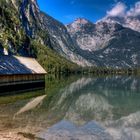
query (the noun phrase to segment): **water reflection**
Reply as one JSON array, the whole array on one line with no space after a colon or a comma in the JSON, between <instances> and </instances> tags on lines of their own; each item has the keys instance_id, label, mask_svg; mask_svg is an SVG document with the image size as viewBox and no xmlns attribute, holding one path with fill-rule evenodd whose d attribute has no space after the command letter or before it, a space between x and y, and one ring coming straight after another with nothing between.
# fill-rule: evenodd
<instances>
[{"instance_id":1,"label":"water reflection","mask_svg":"<svg viewBox=\"0 0 140 140\"><path fill-rule=\"evenodd\" d=\"M109 133L107 133L105 129L100 126L100 125L93 121L88 123L84 125L79 127L72 123L68 121L62 121L58 123L52 127L48 130L40 133L40 137L45 138L43 139L57 140L55 139L60 140L112 140L113 137L110 136Z\"/></svg>"},{"instance_id":2,"label":"water reflection","mask_svg":"<svg viewBox=\"0 0 140 140\"><path fill-rule=\"evenodd\" d=\"M127 77L115 76L113 77L90 77L72 78L73 80L63 82L60 80L53 89L48 86L46 95L41 96L31 99L17 101L13 103L0 106L0 129L2 130L33 133L42 138L49 140L49 139L74 140L86 140L84 139L93 140L130 140L140 140L140 101L139 103L140 95L140 77ZM59 87L59 84L64 85Z\"/></svg>"},{"instance_id":3,"label":"water reflection","mask_svg":"<svg viewBox=\"0 0 140 140\"><path fill-rule=\"evenodd\" d=\"M84 121L84 123L90 120L104 121L109 119L110 120L118 119L123 116L130 115L128 114L133 113L138 110L139 110L140 105L139 101L140 93L139 95L140 87L140 79L138 78L139 79L132 77L106 77L104 78L83 78L71 84L62 90L59 91L53 98L50 102L51 107L50 111L62 113L63 118L69 119L71 120ZM131 88L135 80L135 87Z\"/></svg>"},{"instance_id":4,"label":"water reflection","mask_svg":"<svg viewBox=\"0 0 140 140\"><path fill-rule=\"evenodd\" d=\"M43 101L43 99L47 96L45 95L37 97L36 98L32 100L19 110L14 116L16 116L22 113L26 112L35 108L40 104L41 105Z\"/></svg>"}]
</instances>

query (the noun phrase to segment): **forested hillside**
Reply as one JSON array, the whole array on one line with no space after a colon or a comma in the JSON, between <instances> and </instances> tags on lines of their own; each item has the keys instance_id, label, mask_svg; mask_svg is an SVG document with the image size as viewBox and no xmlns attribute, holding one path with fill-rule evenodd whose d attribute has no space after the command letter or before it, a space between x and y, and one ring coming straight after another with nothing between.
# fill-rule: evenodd
<instances>
[{"instance_id":1,"label":"forested hillside","mask_svg":"<svg viewBox=\"0 0 140 140\"><path fill-rule=\"evenodd\" d=\"M36 16L35 18L32 12L31 11L31 9L26 9L25 12L29 11L29 15L26 17L22 14L28 14L21 10L23 10L28 4L32 4L29 6L34 6L32 7L33 9L32 10L36 10L33 3L29 0L23 3L23 1L19 0L18 1L12 0L7 1L3 0L1 0L0 3L0 51L0 55L3 55L3 52L4 48L7 49L10 55L17 55L29 57L35 57L46 70L50 73L59 72L74 71L77 69L78 65L71 62L67 60L54 51L51 47L51 45L47 31L43 31L41 27L40 28L41 24L38 18L38 21ZM28 19L30 14L30 22L27 18L28 16ZM21 7L24 5L25 7Z\"/></svg>"}]
</instances>

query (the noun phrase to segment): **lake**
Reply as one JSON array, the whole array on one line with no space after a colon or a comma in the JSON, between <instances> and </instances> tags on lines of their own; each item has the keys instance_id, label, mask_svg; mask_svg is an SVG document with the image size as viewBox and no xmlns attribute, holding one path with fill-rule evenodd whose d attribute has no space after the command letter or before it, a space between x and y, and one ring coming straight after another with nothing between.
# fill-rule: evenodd
<instances>
[{"instance_id":1,"label":"lake","mask_svg":"<svg viewBox=\"0 0 140 140\"><path fill-rule=\"evenodd\" d=\"M43 90L27 92L27 93L18 94L11 96L0 97L0 134L4 137L8 139L9 138L3 135L10 135L14 134L23 135L26 139L59 140L140 140L140 77L136 76L110 76L106 77L84 76L57 77L53 76L48 76L46 79L46 89Z\"/></svg>"}]
</instances>

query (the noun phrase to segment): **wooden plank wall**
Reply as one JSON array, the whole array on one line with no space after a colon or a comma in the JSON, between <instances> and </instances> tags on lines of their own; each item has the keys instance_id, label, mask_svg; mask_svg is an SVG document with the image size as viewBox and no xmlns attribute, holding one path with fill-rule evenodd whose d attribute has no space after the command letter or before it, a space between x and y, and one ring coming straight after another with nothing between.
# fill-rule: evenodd
<instances>
[{"instance_id":1,"label":"wooden plank wall","mask_svg":"<svg viewBox=\"0 0 140 140\"><path fill-rule=\"evenodd\" d=\"M5 83L20 82L21 81L22 82L26 81L24 82L28 81L32 81L45 80L45 75L43 74L36 74L38 75L34 74L32 75L0 75L0 84Z\"/></svg>"}]
</instances>

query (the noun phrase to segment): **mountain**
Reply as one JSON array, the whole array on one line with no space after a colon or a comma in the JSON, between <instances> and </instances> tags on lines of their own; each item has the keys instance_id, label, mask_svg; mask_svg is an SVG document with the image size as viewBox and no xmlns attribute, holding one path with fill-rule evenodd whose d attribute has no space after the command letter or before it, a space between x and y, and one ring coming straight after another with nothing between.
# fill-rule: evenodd
<instances>
[{"instance_id":1,"label":"mountain","mask_svg":"<svg viewBox=\"0 0 140 140\"><path fill-rule=\"evenodd\" d=\"M39 8L36 0L1 0L0 3L0 54L2 55L4 51L4 50L8 50L9 54L16 55L34 57L36 57L41 64L48 71L54 71L52 72L58 71L73 70L78 68L79 66L77 65L83 66L87 66L91 65L90 63L79 55L74 52L74 45L70 36L67 32L66 28L63 24L58 21L57 21L48 15L41 12Z\"/></svg>"},{"instance_id":2,"label":"mountain","mask_svg":"<svg viewBox=\"0 0 140 140\"><path fill-rule=\"evenodd\" d=\"M66 26L74 42L79 46L78 53L89 61L93 64L97 66L103 67L122 68L127 68L136 67L140 66L140 45L139 47L140 41L140 33L129 28L123 27L122 25L115 22L111 22L101 21L95 24L85 19L77 19L72 23Z\"/></svg>"},{"instance_id":3,"label":"mountain","mask_svg":"<svg viewBox=\"0 0 140 140\"><path fill-rule=\"evenodd\" d=\"M24 28L25 28L26 33L34 38L38 38L40 39L40 43L43 44L48 45L48 42L46 38L48 36L41 36L39 31L40 29L42 34L43 33L48 34L50 43L49 46L53 49L59 54L69 60L82 66L90 66L91 64L85 60L85 59L78 55L79 54L74 53L75 45L72 40L70 36L67 31L66 27L61 23L50 16L40 11L38 6L35 0L34 1L28 0L24 0L22 3L20 12Z\"/></svg>"},{"instance_id":4,"label":"mountain","mask_svg":"<svg viewBox=\"0 0 140 140\"><path fill-rule=\"evenodd\" d=\"M17 20L18 24L15 23L15 21L10 21L14 23L10 24L16 24L12 27L8 27L8 29L12 30L14 33L13 32L13 37L15 36L16 32L19 32L19 30L22 30L23 34L19 34L17 38L19 38L25 36L22 44L17 50L17 47L13 47L19 45L18 43L12 42L14 41L8 38L6 41L10 43L6 43L8 47L7 47L10 53L14 54L18 53L21 55L35 55L31 53L32 51L30 47L29 49L30 43L30 39L32 39L41 44L47 46L52 49L60 55L68 60L78 64L78 65L85 66L90 66L91 64L79 55L74 53L75 45L67 31L66 27L61 23L48 15L41 12L37 4L36 0L23 0L19 2L15 0L11 0L9 1L1 1L1 6L2 11L7 12L7 15L9 15L9 19L4 18L6 17L5 13L2 17L5 22L10 23L8 20L12 18L13 17ZM2 8L3 6L4 4L7 8ZM10 12L13 11L13 14ZM10 9L8 9L9 5ZM3 26L5 26L4 24L3 22ZM9 48L9 44L11 44L10 46ZM7 27L7 25L6 24L6 29ZM26 44L23 43L26 42ZM4 33L6 32L5 30ZM10 34L12 33L7 33Z\"/></svg>"},{"instance_id":5,"label":"mountain","mask_svg":"<svg viewBox=\"0 0 140 140\"><path fill-rule=\"evenodd\" d=\"M48 15L43 13L41 13L42 17L43 17L43 21L45 29L46 31L47 29L50 39L51 43L51 47L57 52L61 55L68 59L69 60L82 66L90 66L93 65L84 58L77 53L76 54L75 48L76 50L76 45L71 38L65 26L61 23L56 20Z\"/></svg>"},{"instance_id":6,"label":"mountain","mask_svg":"<svg viewBox=\"0 0 140 140\"><path fill-rule=\"evenodd\" d=\"M140 32L140 15L134 16L130 14L127 15L123 17L117 17L107 16L99 21L102 21L110 23L117 23L122 25L123 26L139 32Z\"/></svg>"},{"instance_id":7,"label":"mountain","mask_svg":"<svg viewBox=\"0 0 140 140\"><path fill-rule=\"evenodd\" d=\"M99 50L105 47L105 43L112 38L110 37L115 29L115 28L111 27L113 28L109 29L111 26L111 25L104 23L100 23L97 25L85 19L77 18L79 19L75 20L72 24L67 25L67 28L72 38L82 50L86 50L91 52Z\"/></svg>"},{"instance_id":8,"label":"mountain","mask_svg":"<svg viewBox=\"0 0 140 140\"><path fill-rule=\"evenodd\" d=\"M0 53L3 54L4 50L8 50L9 54L25 56L36 57L40 63L47 71L52 72L69 71L73 71L77 70L81 66L93 66L104 67L121 68L125 68L140 67L140 35L139 30L135 28L136 32L132 27L131 29L127 26L123 26L124 19L120 20L122 22L117 22L108 18L102 20L95 24L88 20L81 18L76 19L74 22L66 26L52 17L40 11L39 7L36 0L1 0L0 3ZM132 21L139 25L136 20L130 20ZM136 26L138 28L140 27Z\"/></svg>"},{"instance_id":9,"label":"mountain","mask_svg":"<svg viewBox=\"0 0 140 140\"><path fill-rule=\"evenodd\" d=\"M1 20L0 27L1 31L0 32L1 36L0 40L1 48L2 46L5 48L12 54L17 54L25 56L32 56L32 50L30 47L31 42L32 40L36 40L36 42L38 42L43 45L50 45L48 33L42 29L42 21L40 17L40 11L36 2L36 0L1 0L0 3L0 22Z\"/></svg>"},{"instance_id":10,"label":"mountain","mask_svg":"<svg viewBox=\"0 0 140 140\"><path fill-rule=\"evenodd\" d=\"M138 1L132 6L128 7L122 2L117 2L115 6L114 4L114 6L109 12L108 10L106 16L102 19L99 21L110 22L108 23L113 22L118 23L125 27L130 28L133 30L140 32L140 1Z\"/></svg>"}]
</instances>

